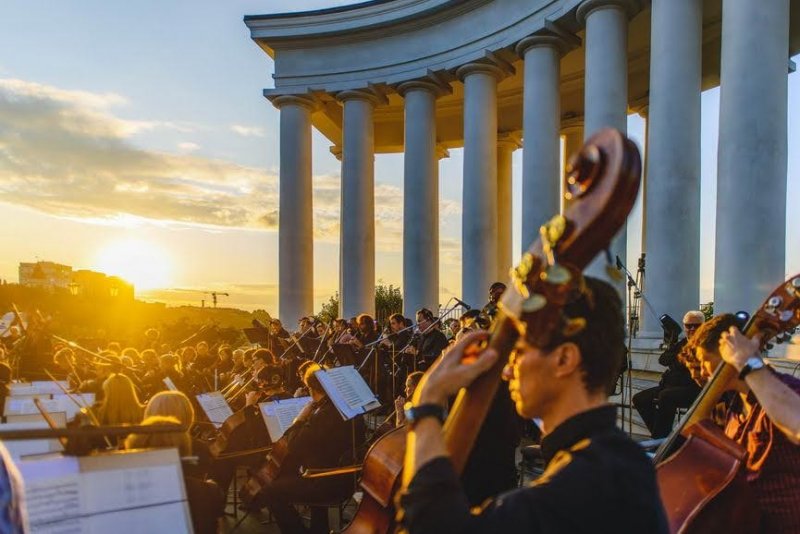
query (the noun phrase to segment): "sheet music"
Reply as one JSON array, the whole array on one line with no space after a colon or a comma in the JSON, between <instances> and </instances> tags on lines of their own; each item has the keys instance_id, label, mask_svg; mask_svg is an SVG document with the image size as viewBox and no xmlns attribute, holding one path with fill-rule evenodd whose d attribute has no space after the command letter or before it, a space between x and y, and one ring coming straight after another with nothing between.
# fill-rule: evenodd
<instances>
[{"instance_id":1,"label":"sheet music","mask_svg":"<svg viewBox=\"0 0 800 534\"><path fill-rule=\"evenodd\" d=\"M17 460L24 456L43 454L62 451L63 450L58 439L35 439L31 440L5 440L3 443L12 457ZM0 431L4 431L30 429L45 429L49 428L47 422L43 420L35 422L26 422L8 423L0 425Z\"/></svg>"},{"instance_id":2,"label":"sheet music","mask_svg":"<svg viewBox=\"0 0 800 534\"><path fill-rule=\"evenodd\" d=\"M92 406L95 402L96 398L95 393L70 393L70 395L61 393L57 394L53 394L52 399L55 400L60 400L69 403L74 406L76 411L78 410L76 404L69 398L70 396L78 402L85 406Z\"/></svg>"},{"instance_id":3,"label":"sheet music","mask_svg":"<svg viewBox=\"0 0 800 534\"><path fill-rule=\"evenodd\" d=\"M25 485L31 533L59 534L148 534L154 532L193 533L178 451L174 449L158 449L138 452L119 453L77 458L72 457L20 462L20 469Z\"/></svg>"},{"instance_id":4,"label":"sheet music","mask_svg":"<svg viewBox=\"0 0 800 534\"><path fill-rule=\"evenodd\" d=\"M63 394L63 390L69 390L69 382L65 380L60 381L32 381L31 384L37 393L50 394Z\"/></svg>"},{"instance_id":5,"label":"sheet music","mask_svg":"<svg viewBox=\"0 0 800 534\"><path fill-rule=\"evenodd\" d=\"M80 489L80 471L78 457L61 457L41 460L19 462L18 467L24 481L26 507L32 533L74 533L79 534L84 532L79 516L82 505Z\"/></svg>"},{"instance_id":6,"label":"sheet music","mask_svg":"<svg viewBox=\"0 0 800 534\"><path fill-rule=\"evenodd\" d=\"M197 400L209 420L216 428L220 428L229 416L233 415L233 411L223 396L219 391L196 395Z\"/></svg>"},{"instance_id":7,"label":"sheet music","mask_svg":"<svg viewBox=\"0 0 800 534\"><path fill-rule=\"evenodd\" d=\"M4 411L4 415L15 415L36 414L40 413L35 404L34 399L26 398L19 399L14 397L7 397L5 402ZM49 412L56 412L58 411L67 412L68 418L71 417L69 413L74 413L78 409L67 410L62 401L50 399L44 399L39 402L45 410Z\"/></svg>"},{"instance_id":8,"label":"sheet music","mask_svg":"<svg viewBox=\"0 0 800 534\"><path fill-rule=\"evenodd\" d=\"M292 424L303 408L311 402L311 396L272 401L270 402L259 403L259 408L272 441L274 442L278 440Z\"/></svg>"},{"instance_id":9,"label":"sheet music","mask_svg":"<svg viewBox=\"0 0 800 534\"><path fill-rule=\"evenodd\" d=\"M329 397L346 421L380 406L380 403L363 378L353 366L342 366L315 373Z\"/></svg>"}]
</instances>

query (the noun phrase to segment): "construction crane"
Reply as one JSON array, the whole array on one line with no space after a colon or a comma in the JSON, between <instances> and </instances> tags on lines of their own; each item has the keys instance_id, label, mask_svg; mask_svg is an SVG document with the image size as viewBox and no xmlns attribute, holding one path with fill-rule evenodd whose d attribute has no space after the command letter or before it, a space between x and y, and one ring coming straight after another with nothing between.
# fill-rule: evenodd
<instances>
[{"instance_id":1,"label":"construction crane","mask_svg":"<svg viewBox=\"0 0 800 534\"><path fill-rule=\"evenodd\" d=\"M218 297L224 296L228 297L230 293L218 291L199 290L189 289L172 289L172 291L199 293L212 296L211 297L214 309L217 307ZM201 299L201 307L205 308L206 299Z\"/></svg>"}]
</instances>

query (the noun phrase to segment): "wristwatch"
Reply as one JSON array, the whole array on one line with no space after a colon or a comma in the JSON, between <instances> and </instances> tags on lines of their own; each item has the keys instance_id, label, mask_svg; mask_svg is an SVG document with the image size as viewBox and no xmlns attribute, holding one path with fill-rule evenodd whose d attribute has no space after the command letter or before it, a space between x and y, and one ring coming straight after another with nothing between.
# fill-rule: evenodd
<instances>
[{"instance_id":1,"label":"wristwatch","mask_svg":"<svg viewBox=\"0 0 800 534\"><path fill-rule=\"evenodd\" d=\"M414 406L411 402L407 402L404 406L404 413L408 426L413 429L416 424L421 420L427 417L435 417L439 422L443 424L445 420L445 411L444 407L438 404L431 403Z\"/></svg>"},{"instance_id":2,"label":"wristwatch","mask_svg":"<svg viewBox=\"0 0 800 534\"><path fill-rule=\"evenodd\" d=\"M764 368L766 364L762 358L758 356L752 356L747 359L744 366L741 370L738 376L739 380L744 380L748 374L754 371Z\"/></svg>"}]
</instances>

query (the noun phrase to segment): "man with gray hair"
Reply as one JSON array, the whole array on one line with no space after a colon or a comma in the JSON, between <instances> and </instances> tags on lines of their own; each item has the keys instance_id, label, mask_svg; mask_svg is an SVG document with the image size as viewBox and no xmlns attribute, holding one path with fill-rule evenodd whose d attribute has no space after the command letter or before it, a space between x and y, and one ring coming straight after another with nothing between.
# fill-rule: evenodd
<instances>
[{"instance_id":1,"label":"man with gray hair","mask_svg":"<svg viewBox=\"0 0 800 534\"><path fill-rule=\"evenodd\" d=\"M704 314L699 311L693 310L687 312L683 318L683 327L685 335L669 346L659 357L659 363L666 368L662 376L658 386L641 391L632 397L633 403L646 425L654 439L666 437L670 433L675 415L677 409L691 407L701 388L692 379L688 369L678 360L678 355L685 345L687 341L704 321Z\"/></svg>"}]
</instances>

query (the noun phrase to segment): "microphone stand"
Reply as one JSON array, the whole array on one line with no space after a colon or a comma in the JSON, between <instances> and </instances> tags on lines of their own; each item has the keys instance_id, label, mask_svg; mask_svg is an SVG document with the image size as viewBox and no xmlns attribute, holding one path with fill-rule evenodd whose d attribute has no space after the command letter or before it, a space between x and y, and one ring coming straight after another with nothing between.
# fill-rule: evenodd
<instances>
[{"instance_id":1,"label":"microphone stand","mask_svg":"<svg viewBox=\"0 0 800 534\"><path fill-rule=\"evenodd\" d=\"M628 432L632 436L633 409L632 398L633 394L632 381L632 339L638 335L640 324L640 317L641 301L645 302L651 312L655 316L652 308L644 295L645 259L645 253L642 253L638 261L636 279L632 275L617 257L617 266L625 275L627 279L628 305L628 315L627 319L628 335L626 351L627 364L626 377L622 384L621 395L622 404L624 410L626 402L626 388L627 390ZM625 421L624 412L623 413L623 429Z\"/></svg>"}]
</instances>

